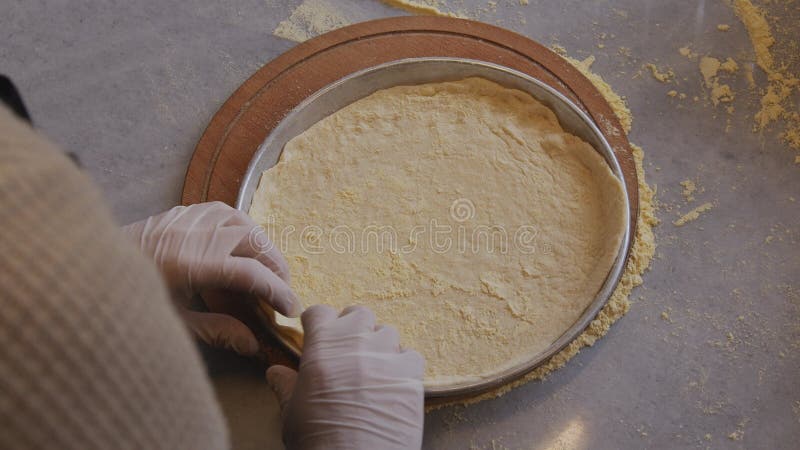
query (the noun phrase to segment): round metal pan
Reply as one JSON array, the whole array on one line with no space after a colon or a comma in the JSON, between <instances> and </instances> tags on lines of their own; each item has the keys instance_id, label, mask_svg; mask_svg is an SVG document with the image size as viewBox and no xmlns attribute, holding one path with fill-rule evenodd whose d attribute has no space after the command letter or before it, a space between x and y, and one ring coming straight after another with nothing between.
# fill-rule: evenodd
<instances>
[{"instance_id":1,"label":"round metal pan","mask_svg":"<svg viewBox=\"0 0 800 450\"><path fill-rule=\"evenodd\" d=\"M579 108L556 90L529 75L496 64L470 59L438 57L404 59L386 63L353 73L323 88L310 96L283 118L253 156L241 185L236 205L239 210L248 211L262 173L276 164L286 143L332 113L379 90L401 85L413 85L433 82L452 81L470 77L482 77L504 86L526 92L553 110L564 129L592 145L604 158L625 189L624 176L612 149L594 122ZM625 233L613 265L599 291L577 321L544 351L534 356L529 360L489 378L449 385L425 385L425 393L427 398L464 397L475 395L496 388L521 377L545 362L581 334L610 298L623 272L626 256L631 244L628 194L625 190ZM298 356L301 349L290 339L276 331L276 338Z\"/></svg>"}]
</instances>

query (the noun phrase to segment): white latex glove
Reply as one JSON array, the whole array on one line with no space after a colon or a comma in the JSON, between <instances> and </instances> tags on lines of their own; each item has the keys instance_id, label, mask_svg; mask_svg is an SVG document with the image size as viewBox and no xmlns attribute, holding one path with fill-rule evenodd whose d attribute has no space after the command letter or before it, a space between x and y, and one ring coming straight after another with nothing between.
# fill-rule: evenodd
<instances>
[{"instance_id":1,"label":"white latex glove","mask_svg":"<svg viewBox=\"0 0 800 450\"><path fill-rule=\"evenodd\" d=\"M330 306L316 305L307 309L301 317L305 334L304 346L298 373L284 366L271 366L266 373L268 381L278 398L284 418L283 438L288 450L339 449L419 449L421 445L424 415L424 393L422 381L425 362L417 351L400 349L398 332L390 326L375 326L375 317L371 311L363 307L348 307L339 314Z\"/></svg>"},{"instance_id":2,"label":"white latex glove","mask_svg":"<svg viewBox=\"0 0 800 450\"><path fill-rule=\"evenodd\" d=\"M259 347L256 337L246 325L230 315L211 312L190 311L188 307L193 296L200 293L211 310L213 304L224 306L225 302L235 302L239 296L250 302L265 302L280 313L291 317L299 314L300 305L289 286L289 273L287 263L275 246L270 243L262 229L245 214L219 201L188 206L179 206L163 213L124 227L123 231L159 266L181 314L191 330L201 339L210 345L228 348L245 355L255 354Z\"/></svg>"}]
</instances>

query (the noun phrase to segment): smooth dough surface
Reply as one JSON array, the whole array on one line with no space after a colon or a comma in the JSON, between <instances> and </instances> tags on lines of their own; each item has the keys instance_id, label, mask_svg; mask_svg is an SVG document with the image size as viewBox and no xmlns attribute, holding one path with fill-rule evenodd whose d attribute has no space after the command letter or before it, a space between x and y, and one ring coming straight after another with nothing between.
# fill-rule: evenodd
<instances>
[{"instance_id":1,"label":"smooth dough surface","mask_svg":"<svg viewBox=\"0 0 800 450\"><path fill-rule=\"evenodd\" d=\"M480 380L519 364L545 349L578 319L597 293L613 263L625 232L624 190L600 154L581 139L563 131L553 112L530 96L478 77L460 81L396 87L379 91L332 114L286 144L279 164L264 172L249 214L265 227L287 257L292 275L292 287L306 305L325 303L340 309L355 303L373 308L379 322L397 326L403 346L417 349L427 360L425 384L431 386Z\"/></svg>"}]
</instances>

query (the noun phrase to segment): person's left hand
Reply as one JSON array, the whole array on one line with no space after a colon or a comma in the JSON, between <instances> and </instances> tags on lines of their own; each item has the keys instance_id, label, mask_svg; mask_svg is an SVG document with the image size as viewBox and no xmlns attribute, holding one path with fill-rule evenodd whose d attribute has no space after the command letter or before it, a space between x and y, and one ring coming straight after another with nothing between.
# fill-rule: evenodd
<instances>
[{"instance_id":1,"label":"person's left hand","mask_svg":"<svg viewBox=\"0 0 800 450\"><path fill-rule=\"evenodd\" d=\"M278 250L267 238L263 230L246 214L219 201L188 206L179 206L161 214L123 227L123 231L157 264L187 325L201 339L210 345L228 348L244 355L253 355L259 350L258 342L251 330L243 323L230 315L213 312L190 311L188 307L193 296L200 293L210 310L225 309L225 301L241 297L254 303L263 302L283 315L295 318L300 312L300 304L290 287L288 264ZM214 304L222 307L213 309Z\"/></svg>"}]
</instances>

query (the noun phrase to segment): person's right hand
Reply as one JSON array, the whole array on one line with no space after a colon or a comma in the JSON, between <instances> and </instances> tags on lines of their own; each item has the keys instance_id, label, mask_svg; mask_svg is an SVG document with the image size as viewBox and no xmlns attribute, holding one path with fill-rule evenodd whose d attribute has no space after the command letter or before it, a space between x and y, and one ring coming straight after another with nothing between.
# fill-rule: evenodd
<instances>
[{"instance_id":1,"label":"person's right hand","mask_svg":"<svg viewBox=\"0 0 800 450\"><path fill-rule=\"evenodd\" d=\"M303 351L298 373L284 366L271 366L267 372L267 380L279 399L284 419L283 439L288 449L419 449L421 445L424 414L424 393L422 381L425 362L417 351L400 349L398 332L390 326L375 325L375 316L369 309L358 306L346 308L340 315L330 306L316 305L307 309L301 317L305 334Z\"/></svg>"},{"instance_id":2,"label":"person's right hand","mask_svg":"<svg viewBox=\"0 0 800 450\"><path fill-rule=\"evenodd\" d=\"M290 288L289 268L284 258L259 226L246 214L220 202L211 202L173 208L163 213L123 227L124 234L157 264L169 288L179 312L195 335L210 345L229 348L243 355L253 355L259 351L259 343L253 332L241 321L229 314L230 310L244 309L248 305L266 305L287 316L296 317L301 311L300 302ZM188 309L195 294L200 294L210 312L201 312Z\"/></svg>"}]
</instances>

